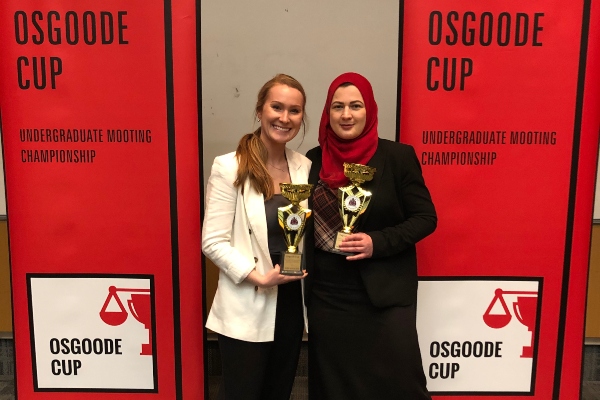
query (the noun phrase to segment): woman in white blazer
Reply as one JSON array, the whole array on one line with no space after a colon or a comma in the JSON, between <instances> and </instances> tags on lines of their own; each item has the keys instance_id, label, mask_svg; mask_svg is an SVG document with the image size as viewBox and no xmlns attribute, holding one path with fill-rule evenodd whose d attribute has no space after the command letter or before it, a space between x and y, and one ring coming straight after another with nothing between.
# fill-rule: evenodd
<instances>
[{"instance_id":1,"label":"woman in white blazer","mask_svg":"<svg viewBox=\"0 0 600 400\"><path fill-rule=\"evenodd\" d=\"M278 255L285 247L284 237L277 220L277 208L290 203L280 193L279 182L307 183L310 161L302 155L285 147L304 125L306 96L301 84L289 75L279 74L265 84L259 92L255 112L261 126L254 132L243 136L235 152L219 156L214 160L206 192L206 205L202 236L202 250L220 269L217 291L206 324L207 328L217 332L223 371L223 378L218 399L286 400L290 397L300 350L303 324L303 304L300 280L306 276L286 276L280 274Z\"/></svg>"}]
</instances>

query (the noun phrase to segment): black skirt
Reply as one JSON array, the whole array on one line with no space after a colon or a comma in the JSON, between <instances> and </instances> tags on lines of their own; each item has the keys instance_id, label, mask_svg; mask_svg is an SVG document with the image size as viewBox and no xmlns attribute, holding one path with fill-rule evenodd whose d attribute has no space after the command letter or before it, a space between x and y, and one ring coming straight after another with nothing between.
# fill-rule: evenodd
<instances>
[{"instance_id":1,"label":"black skirt","mask_svg":"<svg viewBox=\"0 0 600 400\"><path fill-rule=\"evenodd\" d=\"M430 399L426 386L426 380L423 370L416 329L416 306L377 308L371 304L356 267L344 257L316 250L314 283L308 312L309 326L309 396L311 400L394 399L411 400Z\"/></svg>"}]
</instances>

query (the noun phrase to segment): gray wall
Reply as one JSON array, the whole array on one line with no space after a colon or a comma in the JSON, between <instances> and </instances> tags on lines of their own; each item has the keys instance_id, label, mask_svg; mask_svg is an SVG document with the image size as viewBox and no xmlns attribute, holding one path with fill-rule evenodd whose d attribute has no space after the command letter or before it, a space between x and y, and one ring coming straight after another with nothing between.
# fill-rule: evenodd
<instances>
[{"instance_id":1,"label":"gray wall","mask_svg":"<svg viewBox=\"0 0 600 400\"><path fill-rule=\"evenodd\" d=\"M361 73L371 81L379 109L379 130L381 138L395 139L397 83L399 4L397 0L380 0L373 2L354 0L316 0L294 1L259 0L250 2L235 0L201 0L202 124L204 151L204 175L206 183L215 156L235 150L240 137L258 127L253 115L257 92L264 83L279 72L291 75L301 82L307 94L307 111L309 125L304 142L300 145L300 135L288 146L303 153L317 145L318 127L328 86L337 75L350 71Z\"/></svg>"}]
</instances>

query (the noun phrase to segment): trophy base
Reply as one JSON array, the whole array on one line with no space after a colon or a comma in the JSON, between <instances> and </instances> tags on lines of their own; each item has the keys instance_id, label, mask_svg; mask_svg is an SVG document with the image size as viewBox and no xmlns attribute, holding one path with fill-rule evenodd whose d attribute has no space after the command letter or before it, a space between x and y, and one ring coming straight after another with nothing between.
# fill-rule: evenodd
<instances>
[{"instance_id":1,"label":"trophy base","mask_svg":"<svg viewBox=\"0 0 600 400\"><path fill-rule=\"evenodd\" d=\"M302 254L298 253L282 252L280 262L280 275L288 275L297 276L305 274L302 268Z\"/></svg>"},{"instance_id":2,"label":"trophy base","mask_svg":"<svg viewBox=\"0 0 600 400\"><path fill-rule=\"evenodd\" d=\"M334 244L334 247L330 252L337 254L348 256L354 255L354 253L346 252L343 251L339 249L339 246L343 240L346 236L350 235L350 233L342 232L344 231L340 231L336 233Z\"/></svg>"}]
</instances>

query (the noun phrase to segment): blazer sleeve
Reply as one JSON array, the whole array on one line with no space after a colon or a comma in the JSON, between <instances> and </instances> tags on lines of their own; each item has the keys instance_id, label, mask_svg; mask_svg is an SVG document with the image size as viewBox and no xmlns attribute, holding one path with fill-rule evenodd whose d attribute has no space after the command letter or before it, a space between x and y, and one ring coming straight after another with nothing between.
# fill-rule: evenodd
<instances>
[{"instance_id":1,"label":"blazer sleeve","mask_svg":"<svg viewBox=\"0 0 600 400\"><path fill-rule=\"evenodd\" d=\"M400 145L399 150L387 155L394 176L395 194L403 216L400 223L379 230L366 232L373 240L373 257L385 257L397 254L411 247L434 231L437 225L437 217L430 193L425 184L420 165L413 147L408 145Z\"/></svg>"},{"instance_id":2,"label":"blazer sleeve","mask_svg":"<svg viewBox=\"0 0 600 400\"><path fill-rule=\"evenodd\" d=\"M234 185L237 172L237 165L228 155L215 158L207 186L205 200L205 215L202 230L202 251L209 258L236 284L241 283L255 267L254 262L244 255L232 245L232 235L238 199L238 190Z\"/></svg>"}]
</instances>

